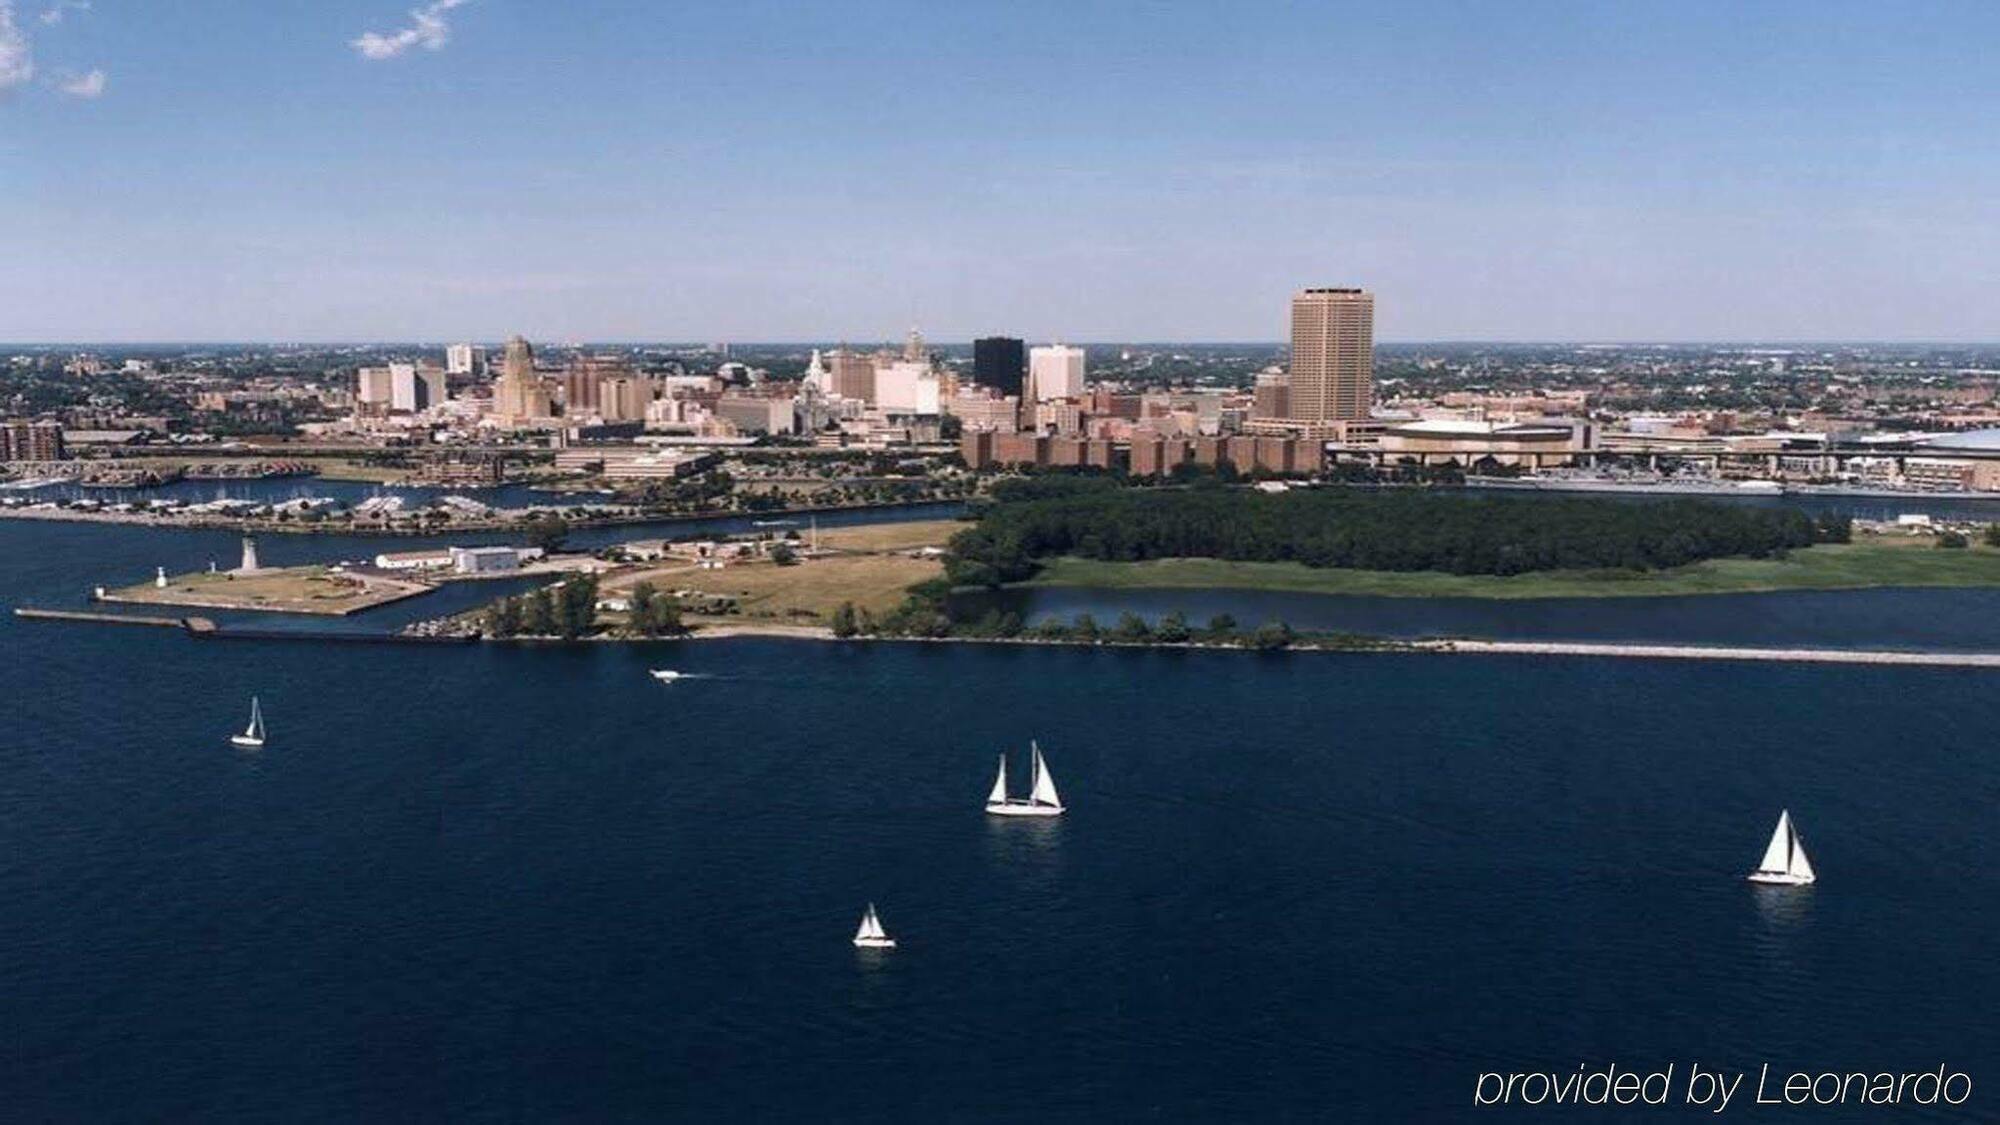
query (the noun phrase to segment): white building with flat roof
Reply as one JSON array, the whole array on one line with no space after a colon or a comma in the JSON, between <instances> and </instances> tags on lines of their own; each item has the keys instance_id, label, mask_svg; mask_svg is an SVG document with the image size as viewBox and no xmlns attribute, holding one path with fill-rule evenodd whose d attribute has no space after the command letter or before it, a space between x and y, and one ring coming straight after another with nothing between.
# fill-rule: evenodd
<instances>
[{"instance_id":1,"label":"white building with flat roof","mask_svg":"<svg viewBox=\"0 0 2000 1125\"><path fill-rule=\"evenodd\" d=\"M392 571L416 571L452 568L454 560L450 549L382 553L375 556L374 564L377 569Z\"/></svg>"},{"instance_id":2,"label":"white building with flat roof","mask_svg":"<svg viewBox=\"0 0 2000 1125\"><path fill-rule=\"evenodd\" d=\"M394 410L415 413L440 405L446 400L446 374L439 368L408 363L392 363L388 368L390 375L390 407Z\"/></svg>"},{"instance_id":3,"label":"white building with flat roof","mask_svg":"<svg viewBox=\"0 0 2000 1125\"><path fill-rule=\"evenodd\" d=\"M519 569L522 564L542 557L544 553L541 548L520 548L504 546L489 546L468 548L454 547L448 548L452 569L458 574L486 574L511 572Z\"/></svg>"},{"instance_id":4,"label":"white building with flat roof","mask_svg":"<svg viewBox=\"0 0 2000 1125\"><path fill-rule=\"evenodd\" d=\"M1081 397L1085 391L1086 371L1085 349L1059 344L1031 347L1029 355L1029 383L1036 402Z\"/></svg>"},{"instance_id":5,"label":"white building with flat roof","mask_svg":"<svg viewBox=\"0 0 2000 1125\"><path fill-rule=\"evenodd\" d=\"M486 369L486 354L484 348L477 348L468 342L448 346L446 353L446 370L448 374L457 375L484 376Z\"/></svg>"},{"instance_id":6,"label":"white building with flat roof","mask_svg":"<svg viewBox=\"0 0 2000 1125\"><path fill-rule=\"evenodd\" d=\"M883 413L894 414L934 415L941 412L941 382L933 372L928 361L903 360L877 366L875 373L875 404Z\"/></svg>"}]
</instances>

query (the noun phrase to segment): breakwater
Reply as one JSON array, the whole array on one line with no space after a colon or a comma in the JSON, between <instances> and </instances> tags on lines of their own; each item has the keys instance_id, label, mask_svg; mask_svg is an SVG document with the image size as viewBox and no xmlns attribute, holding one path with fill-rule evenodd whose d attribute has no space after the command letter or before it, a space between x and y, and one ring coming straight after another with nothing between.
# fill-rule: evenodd
<instances>
[{"instance_id":1,"label":"breakwater","mask_svg":"<svg viewBox=\"0 0 2000 1125\"><path fill-rule=\"evenodd\" d=\"M185 619L165 617L41 609L27 607L18 607L13 611L16 617L25 619L158 627L181 629L188 627Z\"/></svg>"},{"instance_id":2,"label":"breakwater","mask_svg":"<svg viewBox=\"0 0 2000 1125\"><path fill-rule=\"evenodd\" d=\"M1080 647L1115 649L1191 649L1253 653L1357 653L1454 655L1563 656L1618 658L2000 669L2000 652L1943 652L1613 643L1489 641L1458 639L1322 645L1307 637L1282 650L1267 650L1235 644L1200 642L1172 643L1153 641L1088 641L1022 637L835 637L829 628L793 625L729 624L703 627L677 637L636 638L601 636L568 641L555 638L509 638L505 640L530 644L659 643L686 640L722 640L748 637L784 640ZM16 617L46 620L180 628L201 639L306 641L316 642L465 645L488 639L475 635L433 635L219 625L205 618L178 619L24 608L14 610Z\"/></svg>"},{"instance_id":3,"label":"breakwater","mask_svg":"<svg viewBox=\"0 0 2000 1125\"><path fill-rule=\"evenodd\" d=\"M231 625L215 626L205 630L190 630L191 635L203 640L248 641L279 641L348 644L442 645L464 645L476 642L479 638L471 635L422 635L352 630L314 630Z\"/></svg>"},{"instance_id":4,"label":"breakwater","mask_svg":"<svg viewBox=\"0 0 2000 1125\"><path fill-rule=\"evenodd\" d=\"M321 642L348 644L468 644L477 640L477 636L439 636L348 630L262 627L253 625L222 625L207 617L172 618L155 616L17 607L13 612L16 618L41 621L169 628L183 631L193 638L204 640L267 640Z\"/></svg>"},{"instance_id":5,"label":"breakwater","mask_svg":"<svg viewBox=\"0 0 2000 1125\"><path fill-rule=\"evenodd\" d=\"M2000 668L2000 653L1971 653L1722 646L1507 641L1444 640L1413 642L1407 647L1414 650L1445 653L1540 656L1573 656L1695 660L1720 660L1799 663Z\"/></svg>"},{"instance_id":6,"label":"breakwater","mask_svg":"<svg viewBox=\"0 0 2000 1125\"><path fill-rule=\"evenodd\" d=\"M791 625L745 624L704 626L679 638L647 638L651 641L759 637L767 639L934 644L972 644L1121 649L1177 649L1255 653L1340 653L1613 657L1617 658L1977 668L2000 668L2000 653L1829 649L1821 648L1599 643L1481 641L1460 639L1408 641L1360 638L1337 644L1320 643L1308 635L1282 649L1261 649L1240 644L1198 641L1182 642L1056 639L1033 637L903 637L859 636L837 639L829 628ZM626 638L596 638L615 642Z\"/></svg>"}]
</instances>

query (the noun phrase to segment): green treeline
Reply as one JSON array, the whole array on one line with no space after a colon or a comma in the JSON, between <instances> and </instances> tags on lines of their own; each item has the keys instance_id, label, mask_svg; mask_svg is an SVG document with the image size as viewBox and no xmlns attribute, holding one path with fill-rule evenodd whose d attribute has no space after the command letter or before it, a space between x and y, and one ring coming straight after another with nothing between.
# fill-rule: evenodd
<instances>
[{"instance_id":1,"label":"green treeline","mask_svg":"<svg viewBox=\"0 0 2000 1125\"><path fill-rule=\"evenodd\" d=\"M1001 489L976 526L954 536L947 561L950 584L957 586L993 586L1032 577L1039 559L1066 555L1111 562L1198 556L1238 561L1296 562L1313 567L1504 576L1538 571L1584 569L1656 570L1730 556L1766 557L1819 542L1848 542L1851 521L1844 516L1813 517L1795 509L1750 507L1692 499L1639 502L1612 499L1488 498L1424 491L1317 488L1271 493L1213 486L1186 488L1122 488L1089 479L1030 478Z\"/></svg>"},{"instance_id":2,"label":"green treeline","mask_svg":"<svg viewBox=\"0 0 2000 1125\"><path fill-rule=\"evenodd\" d=\"M502 638L519 636L556 637L573 640L591 634L595 621L598 584L595 574L576 575L553 588L542 586L525 595L501 599L488 607L483 616L482 627L486 635Z\"/></svg>"}]
</instances>

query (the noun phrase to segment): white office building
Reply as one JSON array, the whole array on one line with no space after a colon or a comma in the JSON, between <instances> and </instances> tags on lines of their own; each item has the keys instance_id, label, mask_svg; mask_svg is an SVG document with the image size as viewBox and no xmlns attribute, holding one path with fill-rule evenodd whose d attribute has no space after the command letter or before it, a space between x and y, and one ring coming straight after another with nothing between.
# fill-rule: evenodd
<instances>
[{"instance_id":1,"label":"white office building","mask_svg":"<svg viewBox=\"0 0 2000 1125\"><path fill-rule=\"evenodd\" d=\"M446 374L438 368L407 363L392 363L388 368L390 379L390 408L397 411L419 412L442 404L446 398Z\"/></svg>"},{"instance_id":2,"label":"white office building","mask_svg":"<svg viewBox=\"0 0 2000 1125\"><path fill-rule=\"evenodd\" d=\"M875 372L875 405L885 414L935 415L941 412L941 384L928 362L903 360L877 365Z\"/></svg>"},{"instance_id":3,"label":"white office building","mask_svg":"<svg viewBox=\"0 0 2000 1125\"><path fill-rule=\"evenodd\" d=\"M1041 401L1080 397L1085 392L1086 362L1084 349L1058 344L1030 348L1029 378L1035 399Z\"/></svg>"},{"instance_id":4,"label":"white office building","mask_svg":"<svg viewBox=\"0 0 2000 1125\"><path fill-rule=\"evenodd\" d=\"M486 354L484 348L477 348L468 343L449 345L446 351L446 372L451 375L483 376L486 372Z\"/></svg>"}]
</instances>

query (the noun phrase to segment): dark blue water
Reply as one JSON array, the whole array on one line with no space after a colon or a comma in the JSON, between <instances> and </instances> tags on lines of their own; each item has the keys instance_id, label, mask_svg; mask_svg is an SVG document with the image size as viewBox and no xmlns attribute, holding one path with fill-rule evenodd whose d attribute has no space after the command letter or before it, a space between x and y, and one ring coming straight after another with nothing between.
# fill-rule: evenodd
<instances>
[{"instance_id":1,"label":"dark blue water","mask_svg":"<svg viewBox=\"0 0 2000 1125\"><path fill-rule=\"evenodd\" d=\"M0 1099L10 1120L1463 1120L1480 1070L1598 1064L1963 1069L1978 1085L1970 1108L1913 1120L1993 1120L2000 1066L1990 1015L1998 1005L1993 674L1975 671L1540 659L1206 653L735 641L626 646L438 648L195 641L173 632L5 620L8 732L0 742ZM211 550L196 534L0 523L0 592L10 601L47 601L78 584L69 563ZM978 811L998 751L1040 738L1073 811L1056 823L992 823ZM1806 893L1760 892L1741 883L1783 805L1799 816L1823 878ZM856 954L847 938L871 898L903 947L886 956ZM265 701L274 741L258 754L227 746L253 691ZM644 674L661 665L695 674L668 688Z\"/></svg>"}]
</instances>

